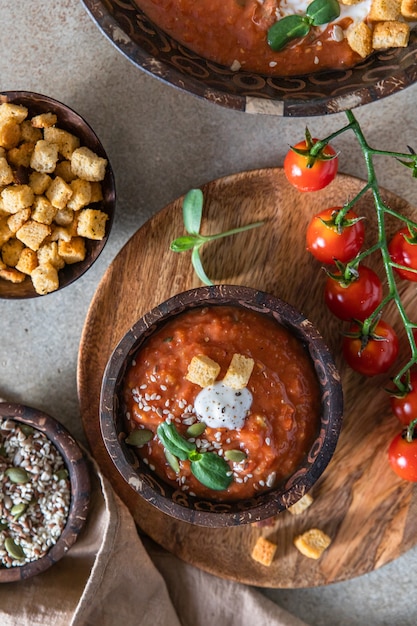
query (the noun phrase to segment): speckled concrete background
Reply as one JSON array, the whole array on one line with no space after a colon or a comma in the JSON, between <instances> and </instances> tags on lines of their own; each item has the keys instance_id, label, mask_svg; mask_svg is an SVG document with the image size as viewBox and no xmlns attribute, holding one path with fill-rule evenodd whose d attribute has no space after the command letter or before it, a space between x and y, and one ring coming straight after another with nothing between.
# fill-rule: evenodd
<instances>
[{"instance_id":1,"label":"speckled concrete background","mask_svg":"<svg viewBox=\"0 0 417 626\"><path fill-rule=\"evenodd\" d=\"M255 168L281 165L288 145L302 135L307 122L314 134L325 135L346 123L344 114L321 118L287 119L238 113L195 98L160 82L137 69L104 37L79 2L72 0L38 2L34 0L3 0L0 4L0 86L2 90L31 90L51 96L68 104L89 121L103 142L115 171L118 196L117 215L109 241L99 260L83 278L63 291L30 301L0 301L0 396L37 407L57 417L79 438L83 440L76 390L76 366L78 347L85 317L90 301L105 269L123 245L145 220L188 189L224 175ZM324 588L292 590L265 590L268 596L313 626L415 626L417 619L415 599L415 573L417 569L417 551L416 547L396 561L371 574ZM417 86L355 111L371 145L390 150L404 149L407 144L417 146ZM378 171L385 186L415 204L416 188L405 168L385 171L382 162ZM364 177L364 166L353 136L345 135L341 141L340 170L346 173Z\"/></svg>"}]
</instances>

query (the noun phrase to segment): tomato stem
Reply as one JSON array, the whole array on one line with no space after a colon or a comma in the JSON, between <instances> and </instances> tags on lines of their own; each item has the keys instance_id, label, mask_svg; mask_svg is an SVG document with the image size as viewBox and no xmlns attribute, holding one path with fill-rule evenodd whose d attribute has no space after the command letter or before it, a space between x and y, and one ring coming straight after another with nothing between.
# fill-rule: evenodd
<instances>
[{"instance_id":1,"label":"tomato stem","mask_svg":"<svg viewBox=\"0 0 417 626\"><path fill-rule=\"evenodd\" d=\"M413 441L415 428L417 424L417 418L413 420L412 420L407 427L405 433L405 437L404 437L407 442L410 443Z\"/></svg>"}]
</instances>

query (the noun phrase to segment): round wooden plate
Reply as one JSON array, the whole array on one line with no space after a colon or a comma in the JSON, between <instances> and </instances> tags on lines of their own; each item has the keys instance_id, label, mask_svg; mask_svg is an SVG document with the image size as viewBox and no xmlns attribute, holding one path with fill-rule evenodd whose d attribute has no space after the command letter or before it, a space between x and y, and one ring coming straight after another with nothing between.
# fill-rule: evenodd
<instances>
[{"instance_id":1,"label":"round wooden plate","mask_svg":"<svg viewBox=\"0 0 417 626\"><path fill-rule=\"evenodd\" d=\"M324 207L340 205L354 197L364 182L341 174L326 190L309 194L299 193L288 184L281 169L263 169L229 176L202 186L205 200L202 234L212 233L259 220L267 222L261 228L211 243L202 248L204 267L214 282L247 285L275 294L298 308L319 328L333 353L341 372L345 398L345 419L334 458L312 491L314 503L301 517L282 512L267 526L247 525L223 529L191 526L160 513L122 481L108 456L101 438L99 422L99 401L102 375L111 352L122 336L140 316L170 296L200 284L193 271L189 253L178 254L169 250L170 241L184 233L181 198L167 206L141 227L115 258L98 287L87 316L80 346L78 368L78 390L84 429L95 458L117 492L128 506L141 530L162 546L187 562L216 575L248 584L274 588L289 588L322 585L351 578L368 572L401 555L417 542L416 512L417 498L414 486L397 478L387 464L387 446L400 426L390 413L388 397L383 388L389 377L365 379L349 370L340 357L342 324L325 309L322 295L325 276L318 263L305 250L305 229L312 215ZM332 539L332 544L317 562L301 556L293 545L293 536L311 527L322 528ZM278 544L276 556L270 568L260 565L251 558L251 550L261 534ZM356 207L367 218L366 225L369 241L375 241L376 228L372 198L365 195ZM404 212L411 209L404 200L384 190L383 195L391 207ZM406 354L406 341L395 310L391 306L385 315L397 329ZM416 288L404 283L400 285L404 305L410 308ZM368 264L380 271L382 266L378 256ZM399 226L391 221L388 232Z\"/></svg>"}]
</instances>

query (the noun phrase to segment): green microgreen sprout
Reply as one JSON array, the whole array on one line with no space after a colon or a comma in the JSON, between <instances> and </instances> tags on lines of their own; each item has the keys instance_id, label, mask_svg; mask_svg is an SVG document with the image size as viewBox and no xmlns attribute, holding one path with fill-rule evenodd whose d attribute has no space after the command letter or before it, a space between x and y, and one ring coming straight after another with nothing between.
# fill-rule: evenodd
<instances>
[{"instance_id":1,"label":"green microgreen sprout","mask_svg":"<svg viewBox=\"0 0 417 626\"><path fill-rule=\"evenodd\" d=\"M192 264L197 275L204 284L209 285L213 284L204 270L200 255L200 249L202 245L211 241L240 233L263 225L263 221L256 222L219 233L210 235L201 235L200 232L204 200L202 191L199 189L192 189L185 195L182 208L184 227L188 234L177 238L171 242L170 249L175 252L179 252L192 251L191 258Z\"/></svg>"},{"instance_id":2,"label":"green microgreen sprout","mask_svg":"<svg viewBox=\"0 0 417 626\"><path fill-rule=\"evenodd\" d=\"M179 460L184 461L189 460L191 471L200 483L212 490L220 491L228 488L232 481L232 472L230 467L224 459L214 452L207 452L197 451L196 446L194 443L181 436L174 424L166 422L162 422L157 429L157 434L164 448L166 458L173 470L177 473L180 471L180 467Z\"/></svg>"},{"instance_id":3,"label":"green microgreen sprout","mask_svg":"<svg viewBox=\"0 0 417 626\"><path fill-rule=\"evenodd\" d=\"M281 18L270 27L266 38L271 49L275 51L280 51L289 43L295 39L305 37L310 31L313 26L319 26L329 23L339 17L340 13L340 6L338 0L313 0L307 7L305 14L294 14Z\"/></svg>"},{"instance_id":4,"label":"green microgreen sprout","mask_svg":"<svg viewBox=\"0 0 417 626\"><path fill-rule=\"evenodd\" d=\"M371 336L384 308L390 302L394 302L405 329L411 352L409 360L392 379L395 388L392 393L405 393L407 382L407 374L412 366L417 363L417 345L413 330L417 328L417 323L412 321L406 311L402 302L393 271L397 267L411 272L411 268L406 268L392 261L389 253L386 229L386 216L394 217L407 226L410 232L410 242L412 241L417 228L417 222L391 208L383 199L374 167L374 157L379 156L391 157L411 170L413 177L417 177L417 154L412 148L408 147L409 153L404 153L375 149L368 144L361 127L352 111L344 111L348 119L348 123L325 138L315 143L311 150L312 157L316 154L339 135L348 131L353 131L358 141L364 157L367 173L367 182L353 199L345 203L335 220L335 224L343 224L347 213L368 191L372 194L376 212L377 226L377 239L375 243L361 252L353 259L342 267L346 278L354 276L360 263L369 256L377 252L381 254L387 281L387 291L385 297L368 318L361 325L361 334L364 339Z\"/></svg>"}]
</instances>

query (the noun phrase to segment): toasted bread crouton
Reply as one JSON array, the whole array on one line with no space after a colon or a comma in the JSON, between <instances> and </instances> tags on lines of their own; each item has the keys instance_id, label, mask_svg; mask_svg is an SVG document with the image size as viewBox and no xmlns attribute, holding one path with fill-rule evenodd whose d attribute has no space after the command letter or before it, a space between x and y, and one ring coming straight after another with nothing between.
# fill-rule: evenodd
<instances>
[{"instance_id":1,"label":"toasted bread crouton","mask_svg":"<svg viewBox=\"0 0 417 626\"><path fill-rule=\"evenodd\" d=\"M42 196L35 196L35 198L32 207L32 211L31 218L37 222L50 225L55 217L57 210L49 201L45 196L41 195Z\"/></svg>"},{"instance_id":2,"label":"toasted bread crouton","mask_svg":"<svg viewBox=\"0 0 417 626\"><path fill-rule=\"evenodd\" d=\"M254 366L254 361L252 358L239 354L234 354L224 378L223 383L233 389L242 389L247 386L250 377Z\"/></svg>"},{"instance_id":3,"label":"toasted bread crouton","mask_svg":"<svg viewBox=\"0 0 417 626\"><path fill-rule=\"evenodd\" d=\"M103 195L102 188L100 182L96 181L92 182L90 182L91 196L90 203L92 204L100 201L103 200Z\"/></svg>"},{"instance_id":4,"label":"toasted bread crouton","mask_svg":"<svg viewBox=\"0 0 417 626\"><path fill-rule=\"evenodd\" d=\"M14 180L14 176L13 171L10 166L7 160L4 156L0 156L0 186L5 186L11 184Z\"/></svg>"},{"instance_id":5,"label":"toasted bread crouton","mask_svg":"<svg viewBox=\"0 0 417 626\"><path fill-rule=\"evenodd\" d=\"M72 181L76 179L76 175L72 171L71 166L71 162L68 160L64 160L58 162L55 169L55 175L61 177L68 185Z\"/></svg>"},{"instance_id":6,"label":"toasted bread crouton","mask_svg":"<svg viewBox=\"0 0 417 626\"><path fill-rule=\"evenodd\" d=\"M253 559L263 565L269 567L272 563L277 549L277 545L269 540L261 536L257 540L253 548L251 555L252 559Z\"/></svg>"},{"instance_id":7,"label":"toasted bread crouton","mask_svg":"<svg viewBox=\"0 0 417 626\"><path fill-rule=\"evenodd\" d=\"M38 264L41 265L51 264L59 270L63 268L65 264L65 262L58 252L58 244L55 242L51 242L41 246L38 250L37 253Z\"/></svg>"},{"instance_id":8,"label":"toasted bread crouton","mask_svg":"<svg viewBox=\"0 0 417 626\"><path fill-rule=\"evenodd\" d=\"M26 276L15 268L6 267L0 269L0 278L7 280L13 283L21 283L25 280Z\"/></svg>"},{"instance_id":9,"label":"toasted bread crouton","mask_svg":"<svg viewBox=\"0 0 417 626\"><path fill-rule=\"evenodd\" d=\"M61 209L65 207L72 196L72 190L70 186L61 178L57 176L53 180L45 193L46 196L53 206L58 209Z\"/></svg>"},{"instance_id":10,"label":"toasted bread crouton","mask_svg":"<svg viewBox=\"0 0 417 626\"><path fill-rule=\"evenodd\" d=\"M5 188L0 194L3 201L2 209L11 214L31 206L34 200L34 195L30 185L12 185Z\"/></svg>"},{"instance_id":11,"label":"toasted bread crouton","mask_svg":"<svg viewBox=\"0 0 417 626\"><path fill-rule=\"evenodd\" d=\"M48 225L39 223L31 219L30 218L16 233L16 237L32 250L37 251L46 238L50 235L51 230Z\"/></svg>"},{"instance_id":12,"label":"toasted bread crouton","mask_svg":"<svg viewBox=\"0 0 417 626\"><path fill-rule=\"evenodd\" d=\"M16 167L21 166L27 168L29 167L31 158L34 148L35 144L32 142L25 142L16 147L9 150L7 156L8 162L12 165Z\"/></svg>"},{"instance_id":13,"label":"toasted bread crouton","mask_svg":"<svg viewBox=\"0 0 417 626\"><path fill-rule=\"evenodd\" d=\"M373 49L372 46L372 31L365 22L359 22L351 25L346 32L346 39L351 49L363 58L365 58L371 54Z\"/></svg>"},{"instance_id":14,"label":"toasted bread crouton","mask_svg":"<svg viewBox=\"0 0 417 626\"><path fill-rule=\"evenodd\" d=\"M407 23L398 21L388 21L384 22L379 22L375 24L373 32L372 45L375 50L400 47L407 47L410 33L410 28Z\"/></svg>"},{"instance_id":15,"label":"toasted bread crouton","mask_svg":"<svg viewBox=\"0 0 417 626\"><path fill-rule=\"evenodd\" d=\"M100 181L104 179L107 164L107 160L101 157L100 157L87 147L80 147L73 151L71 158L71 166L72 170L76 176L82 179L90 181Z\"/></svg>"},{"instance_id":16,"label":"toasted bread crouton","mask_svg":"<svg viewBox=\"0 0 417 626\"><path fill-rule=\"evenodd\" d=\"M58 289L59 285L58 270L50 263L35 268L31 274L32 283L37 294L44 295Z\"/></svg>"},{"instance_id":17,"label":"toasted bread crouton","mask_svg":"<svg viewBox=\"0 0 417 626\"><path fill-rule=\"evenodd\" d=\"M31 123L34 128L42 129L47 128L53 126L57 123L57 115L51 112L47 112L45 113L39 114L31 118Z\"/></svg>"},{"instance_id":18,"label":"toasted bread crouton","mask_svg":"<svg viewBox=\"0 0 417 626\"><path fill-rule=\"evenodd\" d=\"M78 213L77 234L86 238L96 240L102 240L105 235L105 226L108 219L108 215L102 211L94 209L84 209Z\"/></svg>"},{"instance_id":19,"label":"toasted bread crouton","mask_svg":"<svg viewBox=\"0 0 417 626\"><path fill-rule=\"evenodd\" d=\"M8 225L7 221L8 217L2 217L4 218L0 218L0 249L13 235L13 234Z\"/></svg>"},{"instance_id":20,"label":"toasted bread crouton","mask_svg":"<svg viewBox=\"0 0 417 626\"><path fill-rule=\"evenodd\" d=\"M25 120L28 114L28 109L22 105L11 103L5 102L0 105L0 121L13 121L20 124Z\"/></svg>"},{"instance_id":21,"label":"toasted bread crouton","mask_svg":"<svg viewBox=\"0 0 417 626\"><path fill-rule=\"evenodd\" d=\"M401 0L372 0L370 10L368 17L369 20L377 22L379 21L396 20L400 17L400 8Z\"/></svg>"},{"instance_id":22,"label":"toasted bread crouton","mask_svg":"<svg viewBox=\"0 0 417 626\"><path fill-rule=\"evenodd\" d=\"M67 241L58 240L58 254L62 257L64 261L68 264L76 263L85 259L86 253L85 240L81 237L73 237L70 241L66 242Z\"/></svg>"},{"instance_id":23,"label":"toasted bread crouton","mask_svg":"<svg viewBox=\"0 0 417 626\"><path fill-rule=\"evenodd\" d=\"M77 222L75 219L67 226L59 226L55 224L51 224L51 230L50 241L62 241L69 242L75 236L77 236Z\"/></svg>"},{"instance_id":24,"label":"toasted bread crouton","mask_svg":"<svg viewBox=\"0 0 417 626\"><path fill-rule=\"evenodd\" d=\"M44 128L44 139L48 141L57 145L59 153L66 159L70 159L75 149L76 149L80 146L80 142L79 138L67 131L62 129L53 127L54 128Z\"/></svg>"},{"instance_id":25,"label":"toasted bread crouton","mask_svg":"<svg viewBox=\"0 0 417 626\"><path fill-rule=\"evenodd\" d=\"M25 120L20 124L21 136L21 141L26 142L30 142L35 143L43 138L42 131L39 129L33 127L30 120Z\"/></svg>"},{"instance_id":26,"label":"toasted bread crouton","mask_svg":"<svg viewBox=\"0 0 417 626\"><path fill-rule=\"evenodd\" d=\"M7 224L9 228L13 234L17 232L30 217L31 213L31 207L26 208L21 210L9 216L7 220Z\"/></svg>"},{"instance_id":27,"label":"toasted bread crouton","mask_svg":"<svg viewBox=\"0 0 417 626\"><path fill-rule=\"evenodd\" d=\"M67 204L67 207L75 211L77 211L86 206L90 203L91 197L91 185L89 181L84 180L77 178L70 182L70 186L72 190L72 195L70 199Z\"/></svg>"},{"instance_id":28,"label":"toasted bread crouton","mask_svg":"<svg viewBox=\"0 0 417 626\"><path fill-rule=\"evenodd\" d=\"M31 168L39 172L46 173L53 173L55 169L58 158L58 146L43 139L37 141L31 158L30 165Z\"/></svg>"},{"instance_id":29,"label":"toasted bread crouton","mask_svg":"<svg viewBox=\"0 0 417 626\"><path fill-rule=\"evenodd\" d=\"M43 195L46 191L51 183L52 179L48 174L41 172L33 171L29 176L29 186L33 189L34 194L39 195Z\"/></svg>"},{"instance_id":30,"label":"toasted bread crouton","mask_svg":"<svg viewBox=\"0 0 417 626\"><path fill-rule=\"evenodd\" d=\"M25 247L22 251L16 265L16 269L25 274L30 275L33 271L38 265L37 253L29 248Z\"/></svg>"},{"instance_id":31,"label":"toasted bread crouton","mask_svg":"<svg viewBox=\"0 0 417 626\"><path fill-rule=\"evenodd\" d=\"M320 558L324 551L327 549L331 542L331 538L329 536L319 529L313 528L294 538L294 545L303 555L309 558L316 559Z\"/></svg>"},{"instance_id":32,"label":"toasted bread crouton","mask_svg":"<svg viewBox=\"0 0 417 626\"><path fill-rule=\"evenodd\" d=\"M417 20L417 0L402 0L401 5L401 13L404 18L408 20L413 20L413 21Z\"/></svg>"},{"instance_id":33,"label":"toasted bread crouton","mask_svg":"<svg viewBox=\"0 0 417 626\"><path fill-rule=\"evenodd\" d=\"M1 248L1 257L3 262L8 266L15 267L18 262L21 253L24 247L24 244L18 240L14 238L10 238L7 242L5 242Z\"/></svg>"},{"instance_id":34,"label":"toasted bread crouton","mask_svg":"<svg viewBox=\"0 0 417 626\"><path fill-rule=\"evenodd\" d=\"M189 381L202 387L206 387L214 383L220 371L220 365L206 355L201 354L201 355L194 356L189 364L185 378Z\"/></svg>"},{"instance_id":35,"label":"toasted bread crouton","mask_svg":"<svg viewBox=\"0 0 417 626\"><path fill-rule=\"evenodd\" d=\"M21 134L20 125L12 120L0 122L0 146L8 150L17 146L21 138Z\"/></svg>"},{"instance_id":36,"label":"toasted bread crouton","mask_svg":"<svg viewBox=\"0 0 417 626\"><path fill-rule=\"evenodd\" d=\"M306 509L310 507L313 502L312 496L307 492L302 498L288 508L288 511L293 515L299 515L303 513Z\"/></svg>"},{"instance_id":37,"label":"toasted bread crouton","mask_svg":"<svg viewBox=\"0 0 417 626\"><path fill-rule=\"evenodd\" d=\"M68 226L73 222L74 218L74 211L65 206L63 209L59 209L56 213L54 219L55 224L62 226ZM76 230L75 230L73 234L76 234Z\"/></svg>"}]
</instances>

